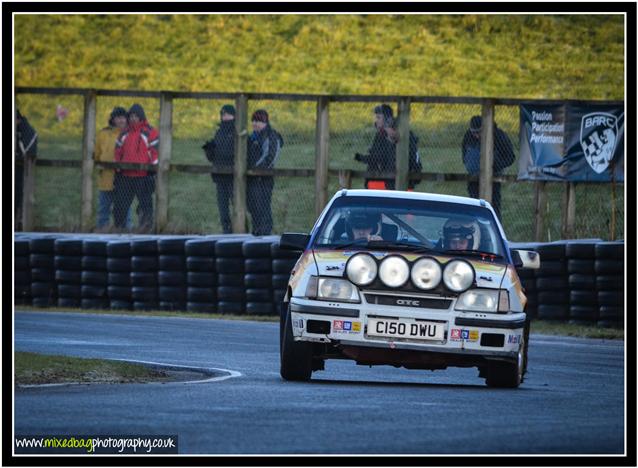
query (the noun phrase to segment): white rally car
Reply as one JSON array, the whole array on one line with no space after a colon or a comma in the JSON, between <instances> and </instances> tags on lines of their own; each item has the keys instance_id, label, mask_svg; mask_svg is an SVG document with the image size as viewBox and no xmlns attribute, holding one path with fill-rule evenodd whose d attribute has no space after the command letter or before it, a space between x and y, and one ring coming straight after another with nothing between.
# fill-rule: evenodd
<instances>
[{"instance_id":1,"label":"white rally car","mask_svg":"<svg viewBox=\"0 0 638 468\"><path fill-rule=\"evenodd\" d=\"M464 197L385 190L342 190L335 195L322 212L310 234L284 233L281 238L280 248L303 251L291 274L281 311L280 330L281 376L287 380L310 380L313 371L323 370L325 359L351 359L362 365L390 365L412 369L444 369L449 366L476 367L488 386L519 387L526 371L529 324L525 312L526 299L515 268L538 268L541 260L535 251L510 250L501 225L490 205L484 201Z\"/></svg>"}]
</instances>

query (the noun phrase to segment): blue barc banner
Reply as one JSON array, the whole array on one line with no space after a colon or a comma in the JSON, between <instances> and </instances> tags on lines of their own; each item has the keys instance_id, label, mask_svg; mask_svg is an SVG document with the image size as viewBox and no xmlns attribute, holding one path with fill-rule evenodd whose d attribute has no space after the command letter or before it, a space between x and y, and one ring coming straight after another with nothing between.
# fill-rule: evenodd
<instances>
[{"instance_id":1,"label":"blue barc banner","mask_svg":"<svg viewBox=\"0 0 638 468\"><path fill-rule=\"evenodd\" d=\"M559 104L543 105L520 105L520 151L518 180L570 181L577 182L624 182L624 106Z\"/></svg>"}]
</instances>

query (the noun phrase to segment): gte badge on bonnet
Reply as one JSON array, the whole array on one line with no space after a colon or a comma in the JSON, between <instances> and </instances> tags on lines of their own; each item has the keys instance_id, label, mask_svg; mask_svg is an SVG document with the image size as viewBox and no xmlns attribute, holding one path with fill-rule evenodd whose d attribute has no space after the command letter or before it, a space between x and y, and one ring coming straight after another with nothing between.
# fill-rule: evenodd
<instances>
[{"instance_id":1,"label":"gte badge on bonnet","mask_svg":"<svg viewBox=\"0 0 638 468\"><path fill-rule=\"evenodd\" d=\"M618 118L612 114L600 112L588 114L582 117L581 123L580 142L585 158L594 171L599 174L605 171L609 165L614 154L618 137Z\"/></svg>"}]
</instances>

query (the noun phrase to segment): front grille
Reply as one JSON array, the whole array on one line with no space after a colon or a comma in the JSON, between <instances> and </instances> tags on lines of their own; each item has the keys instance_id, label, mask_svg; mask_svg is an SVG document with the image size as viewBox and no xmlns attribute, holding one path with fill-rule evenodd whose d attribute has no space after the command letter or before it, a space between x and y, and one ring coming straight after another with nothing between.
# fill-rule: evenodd
<instances>
[{"instance_id":1,"label":"front grille","mask_svg":"<svg viewBox=\"0 0 638 468\"><path fill-rule=\"evenodd\" d=\"M366 293L365 295L366 301L370 304L407 307L416 308L423 308L444 310L448 310L453 300L448 299L429 297L427 297L392 296Z\"/></svg>"}]
</instances>

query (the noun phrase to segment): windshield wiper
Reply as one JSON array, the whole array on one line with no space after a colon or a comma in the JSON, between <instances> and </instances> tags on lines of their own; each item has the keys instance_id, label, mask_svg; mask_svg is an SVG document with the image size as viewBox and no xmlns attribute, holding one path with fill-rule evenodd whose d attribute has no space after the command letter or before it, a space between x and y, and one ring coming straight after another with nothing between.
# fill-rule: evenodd
<instances>
[{"instance_id":1,"label":"windshield wiper","mask_svg":"<svg viewBox=\"0 0 638 468\"><path fill-rule=\"evenodd\" d=\"M420 253L433 251L433 249L423 245L405 242L396 241L374 240L368 241L364 239L359 239L354 241L342 244L334 244L329 247L336 250L340 249L344 249L357 246L356 247L372 249L403 250L409 250L413 252Z\"/></svg>"},{"instance_id":2,"label":"windshield wiper","mask_svg":"<svg viewBox=\"0 0 638 468\"><path fill-rule=\"evenodd\" d=\"M492 259L500 259L504 258L502 255L491 252L483 251L468 249L461 249L457 250L449 249L450 250L445 250L440 253L455 255L468 255L484 257L489 257Z\"/></svg>"}]
</instances>

